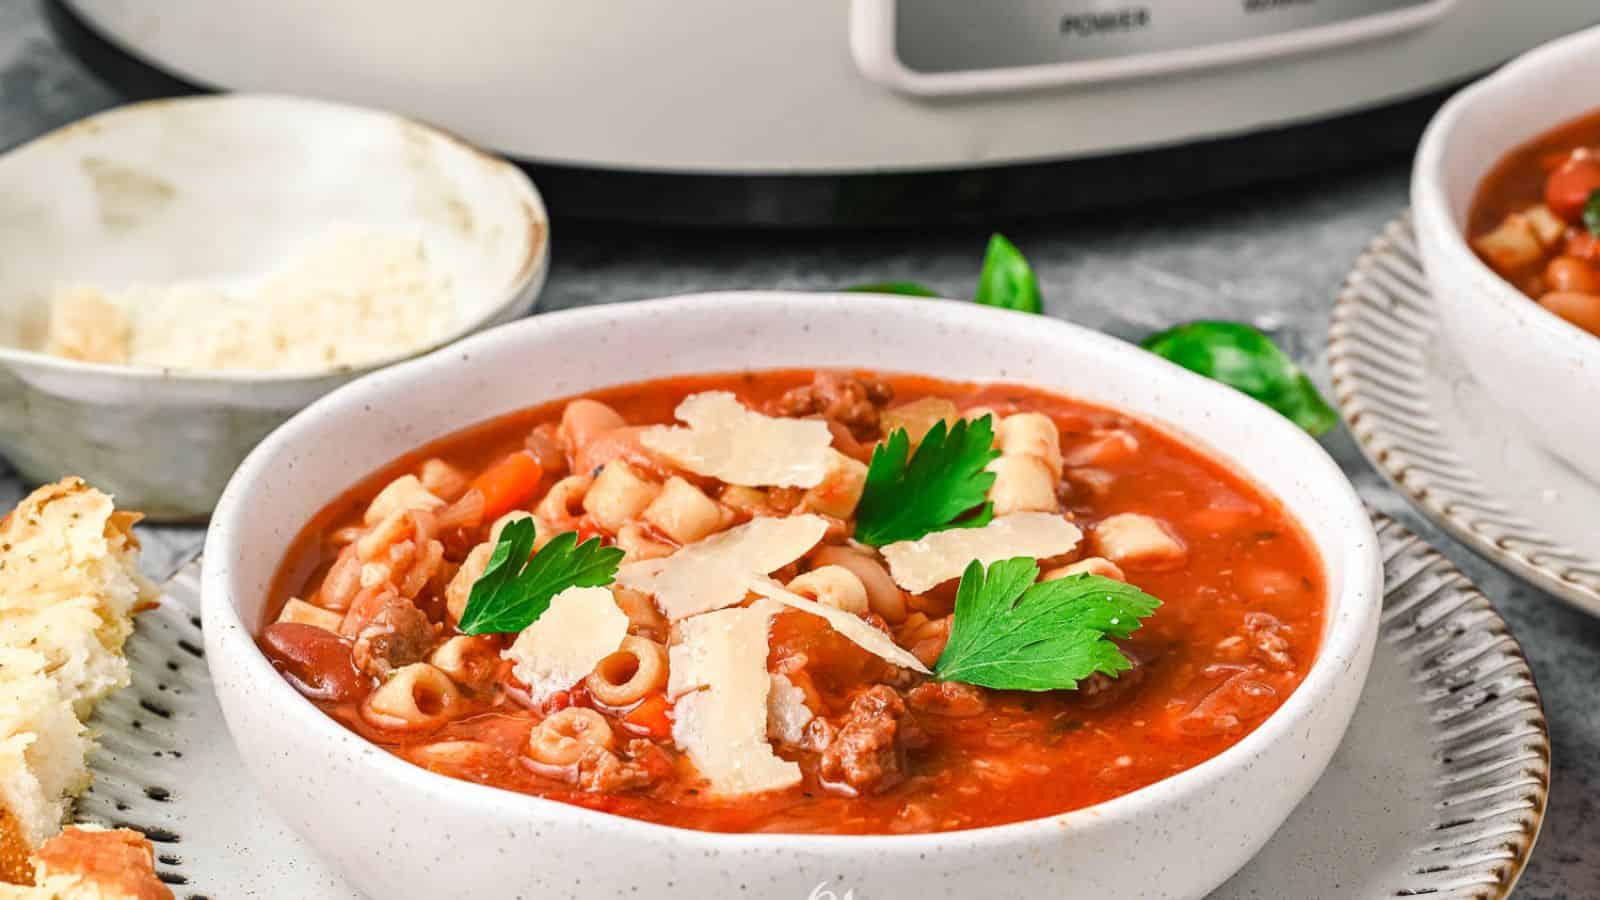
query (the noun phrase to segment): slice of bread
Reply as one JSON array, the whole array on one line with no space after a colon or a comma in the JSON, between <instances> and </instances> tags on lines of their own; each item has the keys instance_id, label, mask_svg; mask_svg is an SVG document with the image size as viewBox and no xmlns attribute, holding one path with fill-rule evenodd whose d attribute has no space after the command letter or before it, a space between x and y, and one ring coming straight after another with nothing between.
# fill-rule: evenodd
<instances>
[{"instance_id":1,"label":"slice of bread","mask_svg":"<svg viewBox=\"0 0 1600 900\"><path fill-rule=\"evenodd\" d=\"M138 544L130 530L140 516L115 510L111 498L74 477L36 490L0 523L0 646L33 650L46 658L50 675L84 718L97 700L128 682L128 668L120 652L133 627L132 614L155 603L156 588L137 571Z\"/></svg>"},{"instance_id":2,"label":"slice of bread","mask_svg":"<svg viewBox=\"0 0 1600 900\"><path fill-rule=\"evenodd\" d=\"M0 900L174 900L173 892L155 875L153 847L145 837L128 829L109 830L88 826L73 826L44 844L34 857L35 879L33 887L0 885Z\"/></svg>"},{"instance_id":3,"label":"slice of bread","mask_svg":"<svg viewBox=\"0 0 1600 900\"><path fill-rule=\"evenodd\" d=\"M83 723L100 697L129 683L129 670L121 650L133 628L132 615L155 604L156 588L137 571L138 545L130 530L138 516L115 510L110 498L73 477L37 490L0 522L0 880L27 880L29 853L59 831L73 800L90 782L85 756L93 748Z\"/></svg>"}]
</instances>

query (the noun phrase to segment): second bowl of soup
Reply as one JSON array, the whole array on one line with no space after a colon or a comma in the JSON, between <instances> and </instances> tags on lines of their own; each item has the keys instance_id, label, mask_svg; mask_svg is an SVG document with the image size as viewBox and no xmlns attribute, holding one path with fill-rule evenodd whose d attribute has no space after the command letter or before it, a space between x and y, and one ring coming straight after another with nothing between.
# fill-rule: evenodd
<instances>
[{"instance_id":1,"label":"second bowl of soup","mask_svg":"<svg viewBox=\"0 0 1600 900\"><path fill-rule=\"evenodd\" d=\"M1600 419L1582 410L1581 399L1600 393L1600 327L1600 251L1595 240L1600 228L1600 205L1588 216L1600 174L1591 156L1600 140L1595 120L1600 110L1600 28L1592 28L1536 49L1453 97L1428 126L1415 161L1411 189L1419 245L1442 330L1471 373L1498 404L1525 419L1531 437L1591 478L1600 479Z\"/></svg>"}]
</instances>

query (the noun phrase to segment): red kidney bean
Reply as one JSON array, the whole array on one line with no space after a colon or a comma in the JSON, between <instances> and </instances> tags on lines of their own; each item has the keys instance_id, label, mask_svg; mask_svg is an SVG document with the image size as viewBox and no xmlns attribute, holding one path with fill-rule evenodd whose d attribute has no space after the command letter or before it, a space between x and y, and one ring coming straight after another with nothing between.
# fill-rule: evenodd
<instances>
[{"instance_id":1,"label":"red kidney bean","mask_svg":"<svg viewBox=\"0 0 1600 900\"><path fill-rule=\"evenodd\" d=\"M274 666L284 673L300 692L313 699L335 701L349 701L358 699L365 694L369 686L354 665L349 644L337 635L319 627L297 623L275 623L263 629L260 638L262 649Z\"/></svg>"}]
</instances>

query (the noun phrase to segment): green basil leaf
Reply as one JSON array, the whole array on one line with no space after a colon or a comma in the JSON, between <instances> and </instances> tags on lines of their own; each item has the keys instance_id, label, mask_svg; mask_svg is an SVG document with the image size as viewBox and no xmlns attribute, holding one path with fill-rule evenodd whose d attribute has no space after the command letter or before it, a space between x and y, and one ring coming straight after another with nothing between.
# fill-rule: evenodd
<instances>
[{"instance_id":1,"label":"green basil leaf","mask_svg":"<svg viewBox=\"0 0 1600 900\"><path fill-rule=\"evenodd\" d=\"M995 233L990 238L974 299L976 303L1036 314L1042 312L1042 298L1035 274L1020 250L1001 234Z\"/></svg>"},{"instance_id":2,"label":"green basil leaf","mask_svg":"<svg viewBox=\"0 0 1600 900\"><path fill-rule=\"evenodd\" d=\"M1197 321L1172 328L1145 339L1140 346L1185 368L1240 390L1271 407L1311 434L1320 435L1332 429L1339 421L1338 413L1326 403L1307 376L1264 333L1241 323L1218 321Z\"/></svg>"},{"instance_id":3,"label":"green basil leaf","mask_svg":"<svg viewBox=\"0 0 1600 900\"><path fill-rule=\"evenodd\" d=\"M926 286L912 281L887 281L853 286L845 289L848 292L872 293L931 298L937 298L941 294Z\"/></svg>"},{"instance_id":4,"label":"green basil leaf","mask_svg":"<svg viewBox=\"0 0 1600 900\"><path fill-rule=\"evenodd\" d=\"M1583 221L1591 234L1600 237L1600 187L1592 191L1585 204L1583 214Z\"/></svg>"}]
</instances>

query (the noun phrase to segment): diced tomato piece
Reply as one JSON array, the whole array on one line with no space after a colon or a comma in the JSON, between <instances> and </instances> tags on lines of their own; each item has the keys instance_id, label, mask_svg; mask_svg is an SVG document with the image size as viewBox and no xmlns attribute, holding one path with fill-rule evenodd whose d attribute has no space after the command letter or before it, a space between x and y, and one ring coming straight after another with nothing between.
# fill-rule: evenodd
<instances>
[{"instance_id":1,"label":"diced tomato piece","mask_svg":"<svg viewBox=\"0 0 1600 900\"><path fill-rule=\"evenodd\" d=\"M534 704L534 708L538 709L542 715L548 716L565 709L576 706L586 706L587 692L580 693L581 686L568 690L555 692L549 695L540 703Z\"/></svg>"},{"instance_id":2,"label":"diced tomato piece","mask_svg":"<svg viewBox=\"0 0 1600 900\"><path fill-rule=\"evenodd\" d=\"M1600 237L1585 229L1573 231L1568 238L1564 251L1565 255L1588 261L1593 264L1600 264Z\"/></svg>"},{"instance_id":3,"label":"diced tomato piece","mask_svg":"<svg viewBox=\"0 0 1600 900\"><path fill-rule=\"evenodd\" d=\"M483 520L492 521L528 503L533 497L543 476L543 469L531 452L524 450L512 453L503 460L481 473L472 483L472 487L480 491L484 499Z\"/></svg>"},{"instance_id":4,"label":"diced tomato piece","mask_svg":"<svg viewBox=\"0 0 1600 900\"><path fill-rule=\"evenodd\" d=\"M577 540L580 544L596 537L604 538L605 532L587 514L577 520L575 530L578 536Z\"/></svg>"},{"instance_id":5,"label":"diced tomato piece","mask_svg":"<svg viewBox=\"0 0 1600 900\"><path fill-rule=\"evenodd\" d=\"M1587 154L1574 154L1547 179L1545 187L1545 203L1559 217L1573 225L1582 224L1583 210L1591 195L1600 190L1600 158Z\"/></svg>"},{"instance_id":6,"label":"diced tomato piece","mask_svg":"<svg viewBox=\"0 0 1600 900\"><path fill-rule=\"evenodd\" d=\"M633 730L652 738L664 740L670 738L672 730L671 705L663 694L651 694L623 716L623 722Z\"/></svg>"}]
</instances>

